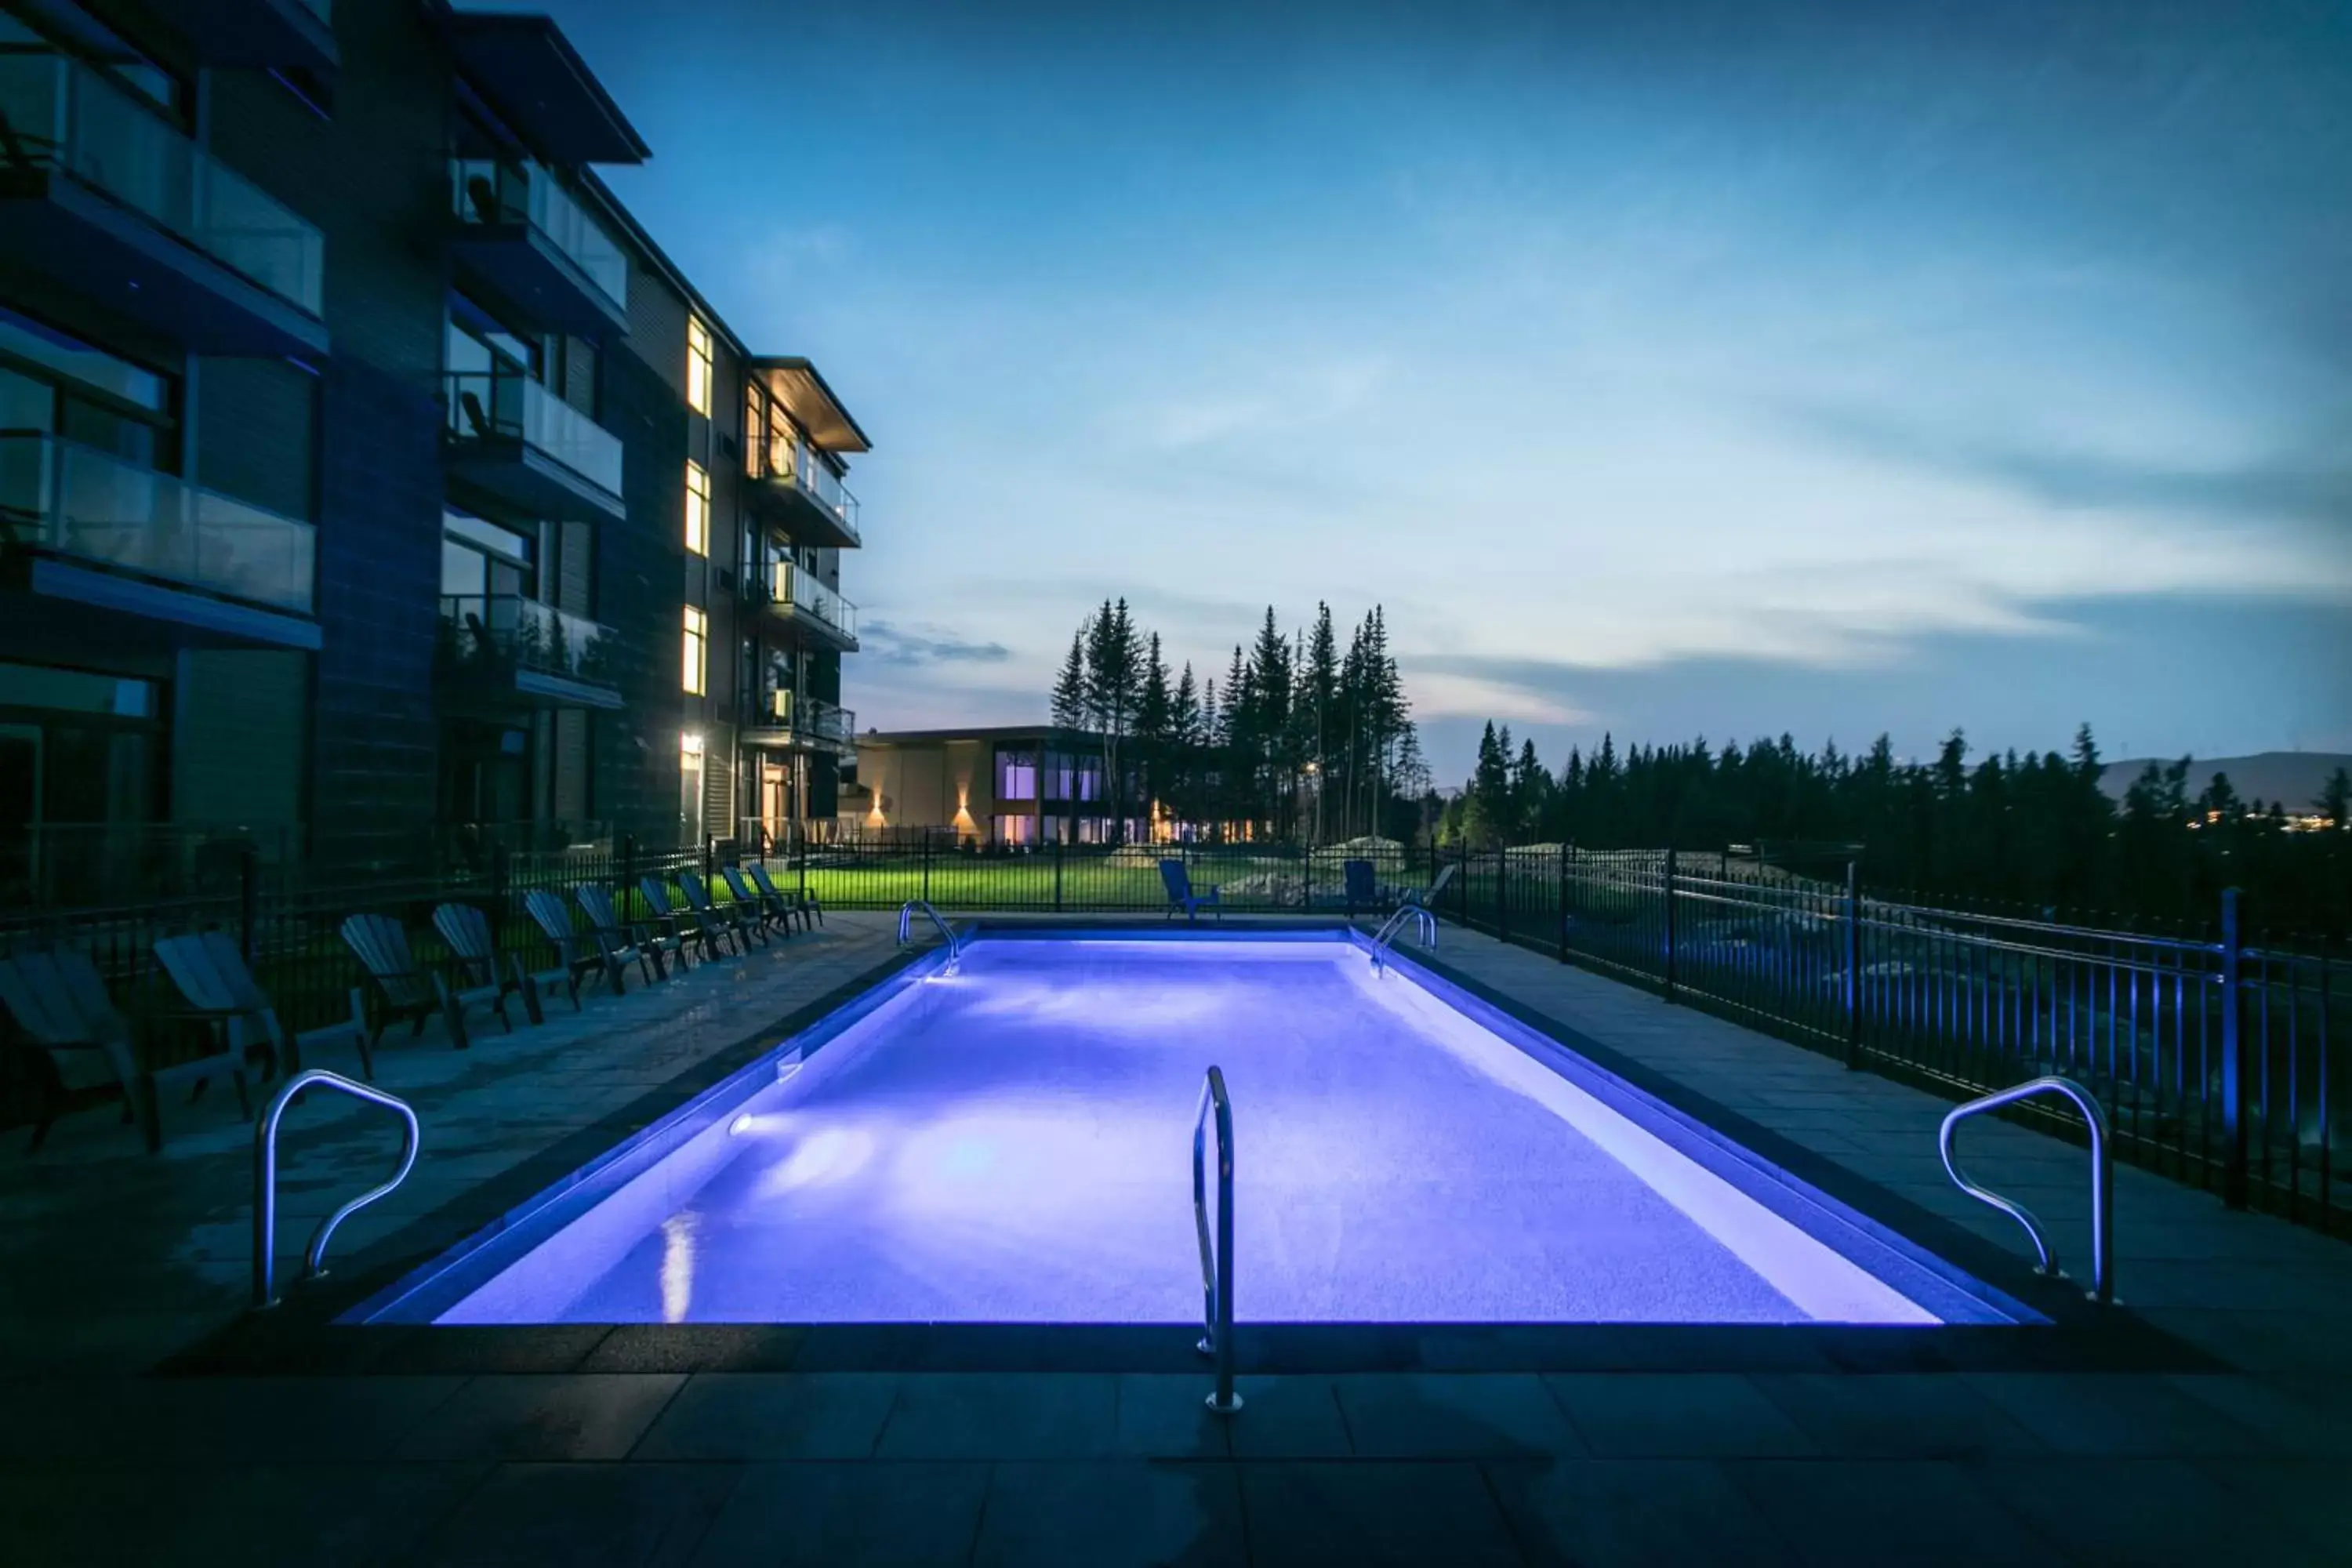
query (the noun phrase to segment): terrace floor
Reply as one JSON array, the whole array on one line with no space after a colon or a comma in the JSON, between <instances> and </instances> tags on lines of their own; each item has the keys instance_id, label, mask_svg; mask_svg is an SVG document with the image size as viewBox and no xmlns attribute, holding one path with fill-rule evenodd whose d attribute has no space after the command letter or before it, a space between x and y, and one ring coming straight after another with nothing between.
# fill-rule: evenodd
<instances>
[{"instance_id":1,"label":"terrace floor","mask_svg":"<svg viewBox=\"0 0 2352 1568\"><path fill-rule=\"evenodd\" d=\"M1917 1356L1885 1363L1793 1351L1769 1369L1453 1372L1434 1342L1418 1371L1244 1378L1244 1411L1227 1425L1201 1411L1202 1373L824 1371L784 1350L723 1372L691 1330L413 1331L363 1372L181 1374L156 1365L236 1321L247 1290L251 1131L221 1100L166 1106L167 1151L153 1158L103 1109L62 1121L39 1156L0 1147L0 1562L96 1563L2318 1563L2352 1561L2352 1247L2133 1170L2118 1170L2116 1262L2124 1311L2189 1346L2169 1371L1982 1371ZM426 1131L415 1177L338 1237L339 1276L438 1248L703 1087L895 961L887 916L836 913L820 932L516 1032L480 1023L462 1055L434 1033L381 1052L378 1081L415 1102ZM1582 1037L1592 1048L1798 1171L1878 1194L1927 1245L2026 1250L2011 1223L1949 1188L1933 1152L1943 1100L1452 927L1439 956L1454 974ZM383 1169L394 1142L380 1115L333 1102L303 1105L288 1119L281 1255L289 1265L314 1218ZM2082 1151L2028 1131L1979 1121L1966 1135L1972 1171L2043 1214L2070 1264L2080 1258L2086 1209Z\"/></svg>"}]
</instances>

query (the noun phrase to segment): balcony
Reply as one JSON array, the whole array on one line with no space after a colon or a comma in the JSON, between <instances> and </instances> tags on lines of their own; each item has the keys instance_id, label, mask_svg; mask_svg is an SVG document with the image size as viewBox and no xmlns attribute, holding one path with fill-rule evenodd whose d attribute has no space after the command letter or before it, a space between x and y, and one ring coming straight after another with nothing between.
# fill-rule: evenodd
<instances>
[{"instance_id":1,"label":"balcony","mask_svg":"<svg viewBox=\"0 0 2352 1568\"><path fill-rule=\"evenodd\" d=\"M771 684L763 689L761 707L748 719L740 736L744 745L764 749L815 748L845 752L853 745L856 729L854 713L835 704L814 699L799 698L791 689Z\"/></svg>"},{"instance_id":2,"label":"balcony","mask_svg":"<svg viewBox=\"0 0 2352 1568\"><path fill-rule=\"evenodd\" d=\"M623 252L572 196L539 166L526 163L457 158L452 162L452 195L457 227L452 247L460 265L507 301L526 324L600 341L625 331L627 263Z\"/></svg>"},{"instance_id":3,"label":"balcony","mask_svg":"<svg viewBox=\"0 0 2352 1568\"><path fill-rule=\"evenodd\" d=\"M450 479L534 518L592 522L623 518L621 441L539 384L520 373L452 373L446 377L447 468Z\"/></svg>"},{"instance_id":4,"label":"balcony","mask_svg":"<svg viewBox=\"0 0 2352 1568\"><path fill-rule=\"evenodd\" d=\"M302 69L323 75L334 72L340 61L331 24L331 0L174 0L172 13L184 36L209 65L257 68Z\"/></svg>"},{"instance_id":5,"label":"balcony","mask_svg":"<svg viewBox=\"0 0 2352 1568\"><path fill-rule=\"evenodd\" d=\"M763 576L752 579L753 595L772 618L804 639L845 652L857 649L856 606L791 561L771 562Z\"/></svg>"},{"instance_id":6,"label":"balcony","mask_svg":"<svg viewBox=\"0 0 2352 1568\"><path fill-rule=\"evenodd\" d=\"M610 666L611 633L600 624L518 595L443 595L440 618L439 672L446 688L493 707L523 706L616 710L624 705Z\"/></svg>"},{"instance_id":7,"label":"balcony","mask_svg":"<svg viewBox=\"0 0 2352 1568\"><path fill-rule=\"evenodd\" d=\"M861 545L856 498L805 442L789 437L751 443L747 466L750 493L755 506L796 544L822 548L856 548Z\"/></svg>"},{"instance_id":8,"label":"balcony","mask_svg":"<svg viewBox=\"0 0 2352 1568\"><path fill-rule=\"evenodd\" d=\"M10 133L0 144L0 253L199 353L319 357L329 344L322 321L323 241L318 230L210 156L147 104L89 68L51 53L0 54L0 115Z\"/></svg>"},{"instance_id":9,"label":"balcony","mask_svg":"<svg viewBox=\"0 0 2352 1568\"><path fill-rule=\"evenodd\" d=\"M60 437L37 434L0 435L0 534L6 545L6 582L32 597L31 619L54 625L65 641L142 641L156 646L262 646L317 649L320 632L313 619L314 527Z\"/></svg>"}]
</instances>

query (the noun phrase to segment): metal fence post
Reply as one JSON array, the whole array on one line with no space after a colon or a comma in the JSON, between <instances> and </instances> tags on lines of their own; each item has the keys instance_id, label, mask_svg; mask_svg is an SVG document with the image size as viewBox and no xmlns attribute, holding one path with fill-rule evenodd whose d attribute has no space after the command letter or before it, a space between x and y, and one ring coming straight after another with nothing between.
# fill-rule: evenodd
<instances>
[{"instance_id":1,"label":"metal fence post","mask_svg":"<svg viewBox=\"0 0 2352 1568\"><path fill-rule=\"evenodd\" d=\"M2221 984L2223 1131L2225 1140L2223 1196L2226 1207L2242 1210L2247 1204L2249 1130L2245 1100L2248 1076L2242 1026L2242 945L2240 889L2231 887L2221 893Z\"/></svg>"},{"instance_id":2,"label":"metal fence post","mask_svg":"<svg viewBox=\"0 0 2352 1568\"><path fill-rule=\"evenodd\" d=\"M713 836L706 835L703 847L702 866L702 874L706 883L715 876L717 838Z\"/></svg>"},{"instance_id":3,"label":"metal fence post","mask_svg":"<svg viewBox=\"0 0 2352 1568\"><path fill-rule=\"evenodd\" d=\"M1852 1070L1862 1066L1862 1021L1860 979L1861 950L1860 908L1857 862L1849 860L1846 869L1846 884L1843 900L1844 939L1844 967L1843 1005L1845 1016L1845 1066Z\"/></svg>"},{"instance_id":4,"label":"metal fence post","mask_svg":"<svg viewBox=\"0 0 2352 1568\"><path fill-rule=\"evenodd\" d=\"M1558 934L1558 960L1564 963L1569 961L1570 937L1569 889L1570 886L1570 860L1574 849L1571 844L1563 841L1559 853L1557 900Z\"/></svg>"},{"instance_id":5,"label":"metal fence post","mask_svg":"<svg viewBox=\"0 0 2352 1568\"><path fill-rule=\"evenodd\" d=\"M257 846L248 842L241 847L238 863L238 910L240 954L249 971L255 959L258 868Z\"/></svg>"},{"instance_id":6,"label":"metal fence post","mask_svg":"<svg viewBox=\"0 0 2352 1568\"><path fill-rule=\"evenodd\" d=\"M1496 936L1507 944L1510 939L1508 900L1508 851L1507 847L1498 847L1496 853L1497 863L1496 888Z\"/></svg>"},{"instance_id":7,"label":"metal fence post","mask_svg":"<svg viewBox=\"0 0 2352 1568\"><path fill-rule=\"evenodd\" d=\"M931 870L932 839L931 831L927 825L921 831L920 852L921 879L921 897L924 902L929 902L931 892Z\"/></svg>"},{"instance_id":8,"label":"metal fence post","mask_svg":"<svg viewBox=\"0 0 2352 1568\"><path fill-rule=\"evenodd\" d=\"M1677 858L1675 850L1670 847L1665 852L1664 873L1664 940L1663 980L1664 1000L1671 1004L1675 1001L1677 983L1676 949L1676 921L1675 884L1677 873Z\"/></svg>"},{"instance_id":9,"label":"metal fence post","mask_svg":"<svg viewBox=\"0 0 2352 1568\"><path fill-rule=\"evenodd\" d=\"M1054 882L1054 909L1058 914L1063 909L1064 858L1066 845L1065 838L1057 837L1055 841Z\"/></svg>"},{"instance_id":10,"label":"metal fence post","mask_svg":"<svg viewBox=\"0 0 2352 1568\"><path fill-rule=\"evenodd\" d=\"M629 890L634 884L633 869L635 854L635 840L633 834L622 834L616 844L614 892L617 908L625 917L629 909Z\"/></svg>"}]
</instances>

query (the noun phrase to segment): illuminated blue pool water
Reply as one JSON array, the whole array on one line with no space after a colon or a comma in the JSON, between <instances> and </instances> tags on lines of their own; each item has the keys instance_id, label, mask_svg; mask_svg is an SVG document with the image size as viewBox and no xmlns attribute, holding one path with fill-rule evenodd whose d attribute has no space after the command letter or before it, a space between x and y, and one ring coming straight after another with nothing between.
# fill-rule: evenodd
<instances>
[{"instance_id":1,"label":"illuminated blue pool water","mask_svg":"<svg viewBox=\"0 0 2352 1568\"><path fill-rule=\"evenodd\" d=\"M1824 1322L1906 1324L2014 1320L2014 1305L1427 974L1376 973L1355 940L1037 938L976 941L952 977L928 963L796 1039L514 1217L499 1232L394 1288L357 1314L371 1320L448 1322L1180 1322L1198 1317L1201 1297L1190 1188L1190 1137L1203 1069L1222 1066L1235 1106L1237 1316L1244 1321L1307 1322Z\"/></svg>"}]
</instances>

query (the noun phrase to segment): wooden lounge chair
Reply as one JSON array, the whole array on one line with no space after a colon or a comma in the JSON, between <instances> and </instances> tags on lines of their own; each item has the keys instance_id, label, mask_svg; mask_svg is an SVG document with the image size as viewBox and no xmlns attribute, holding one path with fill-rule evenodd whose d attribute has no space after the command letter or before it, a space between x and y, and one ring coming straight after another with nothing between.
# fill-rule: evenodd
<instances>
[{"instance_id":1,"label":"wooden lounge chair","mask_svg":"<svg viewBox=\"0 0 2352 1568\"><path fill-rule=\"evenodd\" d=\"M623 923L616 915L611 893L601 885L583 883L574 888L575 900L589 921L593 937L603 952L616 965L635 955L643 972L649 959L652 966L651 979L667 978L667 956L675 955L682 971L689 963L684 941L675 935L657 933L643 923Z\"/></svg>"},{"instance_id":2,"label":"wooden lounge chair","mask_svg":"<svg viewBox=\"0 0 2352 1568\"><path fill-rule=\"evenodd\" d=\"M771 878L763 863L753 862L747 868L749 875L763 899L774 900L800 917L803 931L810 929L812 923L824 924L824 914L821 902L814 892L794 892L780 889Z\"/></svg>"},{"instance_id":3,"label":"wooden lounge chair","mask_svg":"<svg viewBox=\"0 0 2352 1568\"><path fill-rule=\"evenodd\" d=\"M1222 907L1219 889L1213 885L1195 889L1190 879L1188 868L1182 859L1161 858L1158 863L1168 898L1167 917L1171 918L1180 910L1187 916L1188 924L1196 922L1198 913L1204 909L1213 910L1222 924Z\"/></svg>"},{"instance_id":4,"label":"wooden lounge chair","mask_svg":"<svg viewBox=\"0 0 2352 1568\"><path fill-rule=\"evenodd\" d=\"M544 1023L538 988L523 972L519 954L509 954L502 966L487 915L475 906L452 902L436 906L433 915L434 927L450 951L462 986L496 992L502 1019L504 997L510 993L520 993L530 1023Z\"/></svg>"},{"instance_id":5,"label":"wooden lounge chair","mask_svg":"<svg viewBox=\"0 0 2352 1568\"><path fill-rule=\"evenodd\" d=\"M724 904L715 900L700 875L691 870L681 870L677 881L688 907L702 920L726 931L739 952L748 952L750 940L756 938L764 947L770 939L757 905L746 906L730 898Z\"/></svg>"},{"instance_id":6,"label":"wooden lounge chair","mask_svg":"<svg viewBox=\"0 0 2352 1568\"><path fill-rule=\"evenodd\" d=\"M287 1034L271 1001L251 975L236 939L225 931L212 930L159 940L152 947L156 957L193 1016L212 1019L222 1031L226 1047L241 1060L248 1060L256 1051L265 1052L270 1068L289 1075L301 1071L305 1037ZM372 1058L363 1028L352 1031L363 1077L373 1078ZM341 1026L310 1033L311 1041L341 1036Z\"/></svg>"},{"instance_id":7,"label":"wooden lounge chair","mask_svg":"<svg viewBox=\"0 0 2352 1568\"><path fill-rule=\"evenodd\" d=\"M558 966L544 971L524 972L530 987L551 990L556 985L564 985L576 1011L581 1009L580 990L583 978L603 977L614 995L625 994L624 958L614 955L593 931L584 937L574 929L569 909L552 889L539 889L524 894L524 909L557 953ZM643 957L632 951L627 956Z\"/></svg>"},{"instance_id":8,"label":"wooden lounge chair","mask_svg":"<svg viewBox=\"0 0 2352 1568\"><path fill-rule=\"evenodd\" d=\"M67 1094L114 1083L125 1099L125 1121L138 1120L150 1152L161 1150L163 1139L157 1092L162 1084L193 1082L192 1099L215 1077L227 1074L236 1088L242 1115L251 1120L249 1092L241 1059L225 1048L168 1068L147 1069L139 1067L130 1026L113 1004L93 963L78 949L24 950L0 960L0 1000L20 1031L51 1063L55 1080L36 1123L31 1148L38 1150Z\"/></svg>"},{"instance_id":9,"label":"wooden lounge chair","mask_svg":"<svg viewBox=\"0 0 2352 1568\"><path fill-rule=\"evenodd\" d=\"M639 889L652 916L684 953L687 943L698 944L706 961L724 956L722 950L723 931L714 921L707 920L692 907L681 908L672 902L668 885L650 875L640 878Z\"/></svg>"},{"instance_id":10,"label":"wooden lounge chair","mask_svg":"<svg viewBox=\"0 0 2352 1568\"><path fill-rule=\"evenodd\" d=\"M382 1018L367 1028L372 1046L394 1019L412 1020L412 1036L421 1035L425 1021L437 1014L443 1019L455 1047L464 1049L471 1045L464 1021L464 1008L472 1002L488 999L502 1026L512 1028L504 1013L504 995L494 987L453 991L440 974L428 972L415 959L404 926L389 915L364 913L349 916L341 928L341 936L374 984L382 1006Z\"/></svg>"},{"instance_id":11,"label":"wooden lounge chair","mask_svg":"<svg viewBox=\"0 0 2352 1568\"><path fill-rule=\"evenodd\" d=\"M782 897L761 893L753 887L744 870L740 867L728 866L720 868L720 873L732 895L737 907L752 911L764 929L771 929L786 937L790 936L792 910Z\"/></svg>"}]
</instances>

